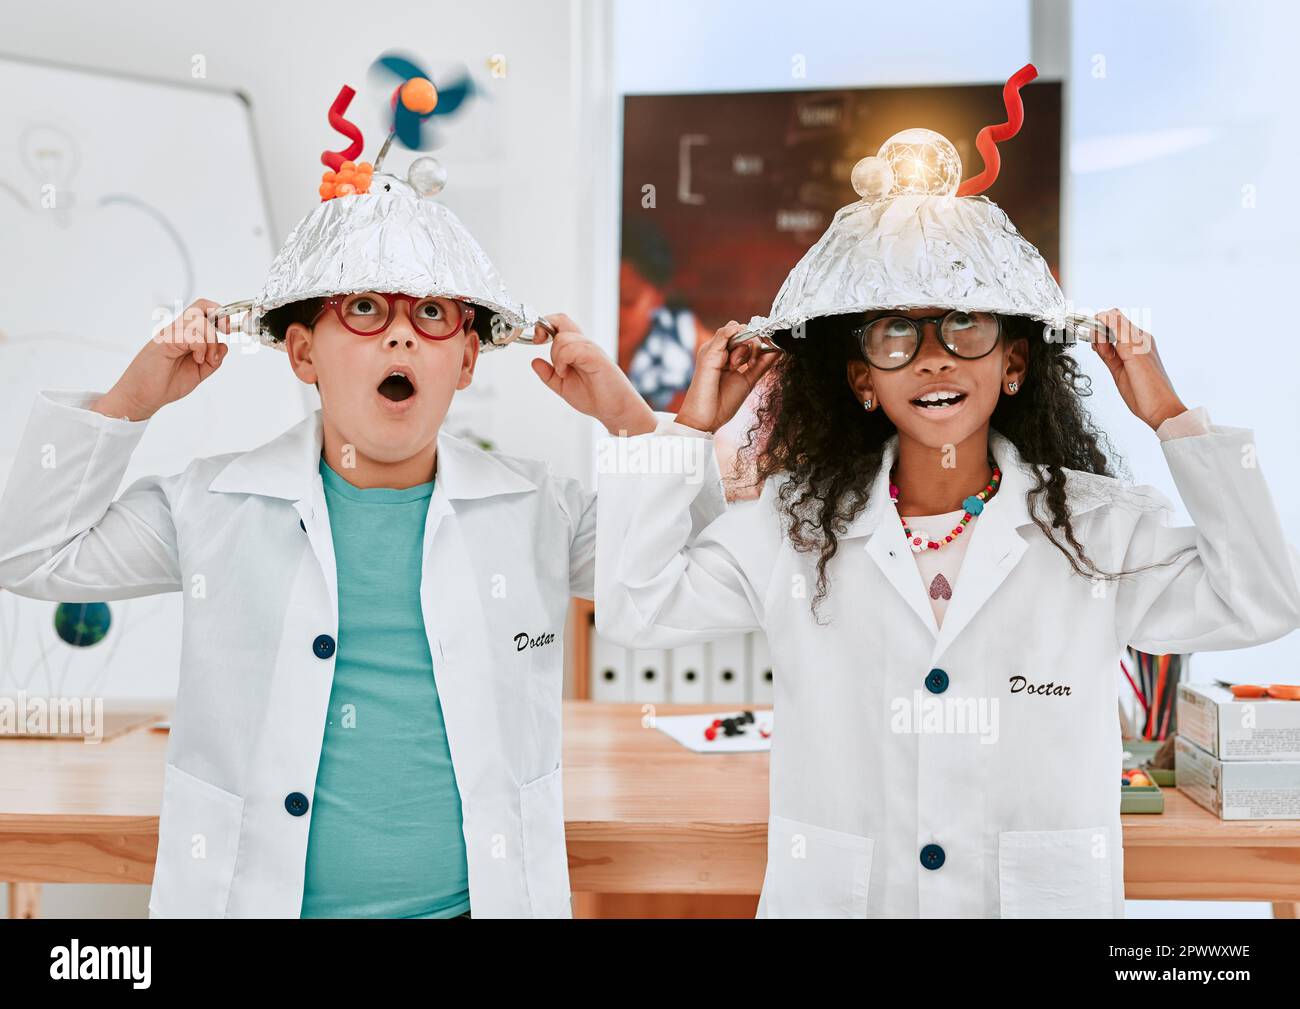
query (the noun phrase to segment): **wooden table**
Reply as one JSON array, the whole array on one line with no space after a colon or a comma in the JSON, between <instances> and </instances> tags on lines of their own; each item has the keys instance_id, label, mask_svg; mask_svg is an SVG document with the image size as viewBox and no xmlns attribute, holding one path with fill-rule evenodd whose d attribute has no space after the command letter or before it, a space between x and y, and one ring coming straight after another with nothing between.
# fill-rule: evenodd
<instances>
[{"instance_id":1,"label":"wooden table","mask_svg":"<svg viewBox=\"0 0 1300 1009\"><path fill-rule=\"evenodd\" d=\"M673 895L676 902L704 897L722 907L752 911L764 872L768 799L766 754L694 755L643 723L642 705L570 701L565 704L564 789L571 882L579 907L600 907L582 894ZM149 883L152 879L167 733L139 728L96 746L65 740L0 740L0 880L16 883ZM1300 821L1223 821L1168 788L1164 815L1123 815L1126 896L1136 899L1262 900L1274 902L1275 916L1293 918L1300 898ZM35 885L10 887L10 916L33 917L39 904ZM717 710L714 705L660 706L659 715Z\"/></svg>"}]
</instances>

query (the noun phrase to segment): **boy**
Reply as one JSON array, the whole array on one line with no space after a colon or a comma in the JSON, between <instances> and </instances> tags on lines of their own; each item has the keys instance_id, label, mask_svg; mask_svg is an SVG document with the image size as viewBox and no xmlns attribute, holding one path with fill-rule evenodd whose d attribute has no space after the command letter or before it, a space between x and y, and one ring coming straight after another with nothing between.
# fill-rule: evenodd
<instances>
[{"instance_id":1,"label":"boy","mask_svg":"<svg viewBox=\"0 0 1300 1009\"><path fill-rule=\"evenodd\" d=\"M175 590L186 594L180 679L167 756L150 916L227 917L367 916L414 917L570 916L560 771L562 640L569 595L592 596L596 501L574 481L556 478L539 462L488 453L440 430L453 395L472 381L479 348L518 332L526 317L512 308L487 257L449 211L423 197L429 165L406 181L376 172L354 191L327 198L291 233L251 314L262 339L284 350L296 376L320 390L320 411L253 451L196 460L176 476L141 478L113 499L131 455L153 414L211 377L226 357L230 320L212 321L213 302L199 301L144 347L108 393L43 392L37 399L0 506L0 586L21 595L63 601L115 599ZM612 431L645 429L649 409L614 364L559 314L551 360L533 366L551 388ZM718 491L699 512L701 527L725 507Z\"/></svg>"}]
</instances>

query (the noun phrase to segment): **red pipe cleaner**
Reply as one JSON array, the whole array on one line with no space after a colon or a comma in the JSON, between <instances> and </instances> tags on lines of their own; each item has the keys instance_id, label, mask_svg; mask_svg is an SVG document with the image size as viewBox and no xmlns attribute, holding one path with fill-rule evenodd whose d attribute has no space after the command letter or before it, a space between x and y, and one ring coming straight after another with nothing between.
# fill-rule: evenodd
<instances>
[{"instance_id":1,"label":"red pipe cleaner","mask_svg":"<svg viewBox=\"0 0 1300 1009\"><path fill-rule=\"evenodd\" d=\"M355 90L344 84L330 108L328 117L331 127L354 142L342 152L325 151L321 155L321 162L332 171L338 171L344 161L354 160L363 152L363 138L359 128L344 118L343 115L355 94Z\"/></svg>"},{"instance_id":2,"label":"red pipe cleaner","mask_svg":"<svg viewBox=\"0 0 1300 1009\"><path fill-rule=\"evenodd\" d=\"M1024 111L1019 92L1020 88L1037 77L1037 71L1033 64L1026 64L1009 79L1003 88L1003 99L1008 118L1004 123L984 127L977 135L976 145L986 167L980 174L964 181L957 190L956 196L966 196L978 194L989 188L997 178L1000 168L1000 156L996 145L1015 136L1023 125Z\"/></svg>"}]
</instances>

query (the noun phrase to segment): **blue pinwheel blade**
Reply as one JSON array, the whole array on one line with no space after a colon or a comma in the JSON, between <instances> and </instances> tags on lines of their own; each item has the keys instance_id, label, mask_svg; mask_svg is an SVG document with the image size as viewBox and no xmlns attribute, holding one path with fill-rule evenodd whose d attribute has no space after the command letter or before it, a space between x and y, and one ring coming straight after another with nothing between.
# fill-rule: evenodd
<instances>
[{"instance_id":1,"label":"blue pinwheel blade","mask_svg":"<svg viewBox=\"0 0 1300 1009\"><path fill-rule=\"evenodd\" d=\"M389 52L377 59L371 66L381 66L393 73L404 80L408 80L415 77L428 78L428 74L424 70L409 59L395 52Z\"/></svg>"},{"instance_id":2,"label":"blue pinwheel blade","mask_svg":"<svg viewBox=\"0 0 1300 1009\"><path fill-rule=\"evenodd\" d=\"M394 128L398 141L409 149L416 150L421 148L421 126L422 116L406 108L399 100L394 111Z\"/></svg>"},{"instance_id":3,"label":"blue pinwheel blade","mask_svg":"<svg viewBox=\"0 0 1300 1009\"><path fill-rule=\"evenodd\" d=\"M453 114L467 98L474 94L476 89L472 80L467 74L452 83L445 85L437 85L438 102L431 115L436 116Z\"/></svg>"}]
</instances>

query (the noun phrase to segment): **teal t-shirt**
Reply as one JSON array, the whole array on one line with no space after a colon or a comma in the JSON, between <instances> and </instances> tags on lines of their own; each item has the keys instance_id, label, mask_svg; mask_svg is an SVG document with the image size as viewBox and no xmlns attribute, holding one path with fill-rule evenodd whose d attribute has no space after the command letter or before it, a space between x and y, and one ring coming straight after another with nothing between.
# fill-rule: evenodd
<instances>
[{"instance_id":1,"label":"teal t-shirt","mask_svg":"<svg viewBox=\"0 0 1300 1009\"><path fill-rule=\"evenodd\" d=\"M460 797L453 770L420 601L424 523L434 482L405 489L357 489L322 460L320 466L336 558L339 614L334 676L312 806L301 917L454 917L469 909L467 864Z\"/></svg>"}]
</instances>

